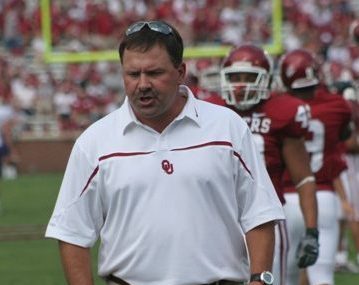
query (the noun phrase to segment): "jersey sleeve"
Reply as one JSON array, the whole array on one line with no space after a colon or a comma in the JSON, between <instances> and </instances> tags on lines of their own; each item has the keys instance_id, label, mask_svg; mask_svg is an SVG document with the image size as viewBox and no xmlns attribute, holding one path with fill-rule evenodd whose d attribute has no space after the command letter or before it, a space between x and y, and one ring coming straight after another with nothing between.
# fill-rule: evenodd
<instances>
[{"instance_id":1,"label":"jersey sleeve","mask_svg":"<svg viewBox=\"0 0 359 285\"><path fill-rule=\"evenodd\" d=\"M298 100L294 100L288 107L288 111L287 122L284 128L283 127L284 133L287 137L291 137L295 138L300 137L304 137L308 130L310 115L310 106Z\"/></svg>"}]
</instances>

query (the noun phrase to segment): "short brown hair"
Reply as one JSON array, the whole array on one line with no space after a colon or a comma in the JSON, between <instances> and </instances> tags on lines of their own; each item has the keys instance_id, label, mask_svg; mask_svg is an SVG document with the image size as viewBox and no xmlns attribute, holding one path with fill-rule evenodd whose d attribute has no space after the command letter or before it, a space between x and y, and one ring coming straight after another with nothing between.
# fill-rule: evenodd
<instances>
[{"instance_id":1,"label":"short brown hair","mask_svg":"<svg viewBox=\"0 0 359 285\"><path fill-rule=\"evenodd\" d=\"M145 24L140 30L135 32L128 35L125 34L119 46L118 50L121 62L122 63L123 56L126 49L133 50L137 50L145 52L157 44L164 46L174 66L177 67L183 62L183 53L184 47L182 38L176 29L172 26L166 22L162 21L157 21L166 24L172 29L169 34L165 34L151 29L148 24Z\"/></svg>"}]
</instances>

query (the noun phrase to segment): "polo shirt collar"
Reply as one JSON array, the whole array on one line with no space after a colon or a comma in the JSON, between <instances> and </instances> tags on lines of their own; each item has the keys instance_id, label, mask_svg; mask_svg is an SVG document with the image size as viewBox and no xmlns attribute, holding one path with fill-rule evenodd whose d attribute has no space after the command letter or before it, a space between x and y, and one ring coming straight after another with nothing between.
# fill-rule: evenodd
<instances>
[{"instance_id":1,"label":"polo shirt collar","mask_svg":"<svg viewBox=\"0 0 359 285\"><path fill-rule=\"evenodd\" d=\"M188 87L184 85L180 85L179 90L180 96L187 96L187 101L183 109L179 115L173 121L184 120L182 119L187 118L194 122L196 125L200 126L199 114L196 100L197 100L194 96L192 92ZM137 125L143 125L136 117L131 107L127 95L120 109L122 109L122 117L121 121L122 131L123 135L133 127Z\"/></svg>"},{"instance_id":2,"label":"polo shirt collar","mask_svg":"<svg viewBox=\"0 0 359 285\"><path fill-rule=\"evenodd\" d=\"M199 115L198 111L197 100L194 96L192 92L188 87L184 85L180 85L179 90L180 94L183 96L183 95L187 97L187 101L181 113L174 119L176 120L180 120L184 118L188 118L194 122L199 126L200 126Z\"/></svg>"}]
</instances>

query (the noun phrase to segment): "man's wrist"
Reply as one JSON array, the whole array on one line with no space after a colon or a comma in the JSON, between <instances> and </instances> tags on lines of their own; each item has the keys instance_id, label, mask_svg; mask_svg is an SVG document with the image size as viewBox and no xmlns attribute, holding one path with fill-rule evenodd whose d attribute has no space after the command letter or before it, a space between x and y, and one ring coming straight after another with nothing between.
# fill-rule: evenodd
<instances>
[{"instance_id":1,"label":"man's wrist","mask_svg":"<svg viewBox=\"0 0 359 285\"><path fill-rule=\"evenodd\" d=\"M269 271L264 271L260 273L252 273L250 277L250 284L253 284L253 282L257 282L258 284L271 285L273 284L274 280L273 274Z\"/></svg>"}]
</instances>

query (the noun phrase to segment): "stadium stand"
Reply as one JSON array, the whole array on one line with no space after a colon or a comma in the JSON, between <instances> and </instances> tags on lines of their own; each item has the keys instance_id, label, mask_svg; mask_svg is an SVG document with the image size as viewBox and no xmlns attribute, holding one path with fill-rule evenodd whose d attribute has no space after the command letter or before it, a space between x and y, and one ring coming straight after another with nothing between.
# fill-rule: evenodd
<instances>
[{"instance_id":1,"label":"stadium stand","mask_svg":"<svg viewBox=\"0 0 359 285\"><path fill-rule=\"evenodd\" d=\"M75 137L83 129L121 104L124 97L118 62L99 62L46 64L43 59L45 45L41 32L41 17L40 0L2 0L0 4L0 100L1 104L14 106L22 118L21 123L14 131L19 141L33 138L48 139L68 139L70 134ZM53 50L62 51L83 52L110 49L117 46L118 40L126 25L135 20L161 18L177 26L183 36L186 46L195 46L208 43L233 45L249 41L259 44L269 43L271 39L270 21L271 9L270 1L260 0L223 0L219 1L207 0L138 0L134 1L116 0L91 0L71 1L49 0L51 4ZM305 47L320 55L323 61L337 57L359 77L359 51L351 46L348 35L349 24L359 16L359 2L355 0L283 0L283 50Z\"/></svg>"}]
</instances>

